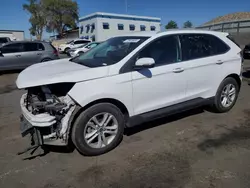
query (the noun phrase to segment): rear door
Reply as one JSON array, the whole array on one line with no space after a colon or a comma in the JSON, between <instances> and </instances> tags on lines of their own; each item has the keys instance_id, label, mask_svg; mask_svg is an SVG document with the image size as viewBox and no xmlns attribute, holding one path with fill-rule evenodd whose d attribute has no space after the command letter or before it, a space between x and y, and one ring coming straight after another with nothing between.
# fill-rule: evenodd
<instances>
[{"instance_id":1,"label":"rear door","mask_svg":"<svg viewBox=\"0 0 250 188\"><path fill-rule=\"evenodd\" d=\"M23 50L23 44L21 43L9 43L0 48L1 53L3 53L0 56L0 70L7 70L23 68L23 66L21 63L22 54Z\"/></svg>"},{"instance_id":2,"label":"rear door","mask_svg":"<svg viewBox=\"0 0 250 188\"><path fill-rule=\"evenodd\" d=\"M27 67L28 66L32 65L33 64L41 62L41 58L43 54L42 55L42 51L39 50L39 46L38 43L34 42L26 42L28 43L23 43L24 45L24 52L22 54L22 64Z\"/></svg>"},{"instance_id":3,"label":"rear door","mask_svg":"<svg viewBox=\"0 0 250 188\"><path fill-rule=\"evenodd\" d=\"M228 52L230 48L221 40L215 36L207 34L184 34L179 36L182 48L182 59L183 63L187 65L187 82L188 80L186 95L188 99L203 98L207 98L213 96L215 91L215 85L217 89L219 83L224 75L223 71L226 65L226 60L224 54Z\"/></svg>"}]
</instances>

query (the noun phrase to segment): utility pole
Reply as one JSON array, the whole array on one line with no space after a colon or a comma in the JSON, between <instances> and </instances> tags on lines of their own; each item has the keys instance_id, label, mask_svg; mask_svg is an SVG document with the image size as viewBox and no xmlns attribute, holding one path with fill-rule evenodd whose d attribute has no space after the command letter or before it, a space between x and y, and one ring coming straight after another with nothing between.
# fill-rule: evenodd
<instances>
[{"instance_id":1,"label":"utility pole","mask_svg":"<svg viewBox=\"0 0 250 188\"><path fill-rule=\"evenodd\" d=\"M125 6L126 14L128 14L128 5L127 0L125 0Z\"/></svg>"}]
</instances>

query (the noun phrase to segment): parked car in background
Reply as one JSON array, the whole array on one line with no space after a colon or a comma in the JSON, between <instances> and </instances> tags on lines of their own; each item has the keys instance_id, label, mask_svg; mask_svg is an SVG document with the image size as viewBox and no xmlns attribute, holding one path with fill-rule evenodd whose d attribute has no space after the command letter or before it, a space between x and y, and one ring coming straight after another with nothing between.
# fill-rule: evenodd
<instances>
[{"instance_id":1,"label":"parked car in background","mask_svg":"<svg viewBox=\"0 0 250 188\"><path fill-rule=\"evenodd\" d=\"M80 55L86 52L100 44L99 42L93 42L86 45L82 46L81 47L72 49L68 51L68 56L73 57L78 56L76 55Z\"/></svg>"},{"instance_id":2,"label":"parked car in background","mask_svg":"<svg viewBox=\"0 0 250 188\"><path fill-rule=\"evenodd\" d=\"M84 155L99 155L109 151L117 146L122 139L125 128L168 115L199 107L210 105L216 111L220 113L227 112L235 105L241 86L242 63L241 50L235 43L228 38L228 33L191 29L193 30L172 30L155 34L146 32L137 33L111 38L97 46L88 52L71 59L65 59L49 62L44 65L32 65L19 74L16 82L18 89L26 89L28 92L22 96L20 102L22 111L21 130L23 136L30 133L38 146L43 144L56 145L67 145L71 139L78 150Z\"/></svg>"},{"instance_id":3,"label":"parked car in background","mask_svg":"<svg viewBox=\"0 0 250 188\"><path fill-rule=\"evenodd\" d=\"M0 46L4 45L6 43L11 41L9 37L0 37Z\"/></svg>"},{"instance_id":4,"label":"parked car in background","mask_svg":"<svg viewBox=\"0 0 250 188\"><path fill-rule=\"evenodd\" d=\"M17 42L9 42L0 47L0 70L6 70L23 69L33 64L52 60L59 59L58 55L58 51L56 49L51 43L43 42L19 41L15 41Z\"/></svg>"},{"instance_id":5,"label":"parked car in background","mask_svg":"<svg viewBox=\"0 0 250 188\"><path fill-rule=\"evenodd\" d=\"M70 52L79 48L83 48L85 46L89 44L90 43L85 43L87 44L80 45L82 46L74 47L68 50L66 54L70 57Z\"/></svg>"},{"instance_id":6,"label":"parked car in background","mask_svg":"<svg viewBox=\"0 0 250 188\"><path fill-rule=\"evenodd\" d=\"M58 49L60 53L67 53L67 51L75 47L78 47L84 44L90 43L92 41L85 39L78 39L70 41L65 44L63 44L59 45L59 48Z\"/></svg>"},{"instance_id":7,"label":"parked car in background","mask_svg":"<svg viewBox=\"0 0 250 188\"><path fill-rule=\"evenodd\" d=\"M244 59L250 59L250 44L249 44L245 45L245 46L243 50L243 55Z\"/></svg>"}]
</instances>

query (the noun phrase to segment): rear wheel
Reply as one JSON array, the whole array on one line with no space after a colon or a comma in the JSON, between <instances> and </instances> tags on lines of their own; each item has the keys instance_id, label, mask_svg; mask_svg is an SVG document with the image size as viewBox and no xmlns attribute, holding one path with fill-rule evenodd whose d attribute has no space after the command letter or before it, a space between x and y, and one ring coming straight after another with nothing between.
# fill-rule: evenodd
<instances>
[{"instance_id":1,"label":"rear wheel","mask_svg":"<svg viewBox=\"0 0 250 188\"><path fill-rule=\"evenodd\" d=\"M72 132L72 140L77 149L84 155L93 156L102 154L107 152L111 150L117 146L122 139L125 125L124 117L122 113L119 108L112 104L108 103L101 103L93 106L82 112L76 120L73 127Z\"/></svg>"},{"instance_id":2,"label":"rear wheel","mask_svg":"<svg viewBox=\"0 0 250 188\"><path fill-rule=\"evenodd\" d=\"M229 111L235 104L239 93L239 86L237 82L234 78L230 77L228 77L222 82L218 89L216 94L214 103L213 108L216 112L220 112L221 113Z\"/></svg>"},{"instance_id":3,"label":"rear wheel","mask_svg":"<svg viewBox=\"0 0 250 188\"><path fill-rule=\"evenodd\" d=\"M84 52L80 51L78 52L78 56L84 54Z\"/></svg>"}]
</instances>

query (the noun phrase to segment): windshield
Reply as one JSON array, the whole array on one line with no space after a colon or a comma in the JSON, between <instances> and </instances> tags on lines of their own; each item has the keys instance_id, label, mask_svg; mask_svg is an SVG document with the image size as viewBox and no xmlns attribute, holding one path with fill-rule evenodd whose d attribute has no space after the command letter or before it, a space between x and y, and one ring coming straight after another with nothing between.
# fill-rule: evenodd
<instances>
[{"instance_id":1,"label":"windshield","mask_svg":"<svg viewBox=\"0 0 250 188\"><path fill-rule=\"evenodd\" d=\"M73 42L73 40L66 42L66 44L69 44Z\"/></svg>"},{"instance_id":2,"label":"windshield","mask_svg":"<svg viewBox=\"0 0 250 188\"><path fill-rule=\"evenodd\" d=\"M108 40L100 44L88 51L88 53L85 53L70 60L73 62L89 67L97 67L111 65L117 63L131 52L143 42L149 38L150 37L142 37L129 36L125 37L115 37Z\"/></svg>"}]
</instances>

